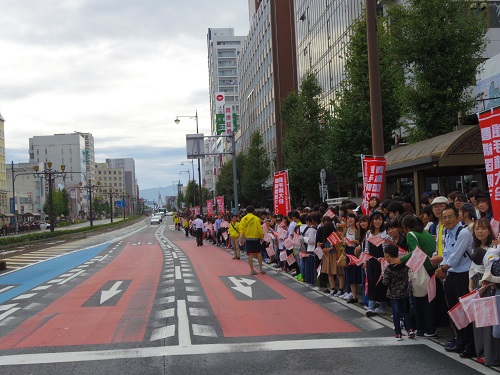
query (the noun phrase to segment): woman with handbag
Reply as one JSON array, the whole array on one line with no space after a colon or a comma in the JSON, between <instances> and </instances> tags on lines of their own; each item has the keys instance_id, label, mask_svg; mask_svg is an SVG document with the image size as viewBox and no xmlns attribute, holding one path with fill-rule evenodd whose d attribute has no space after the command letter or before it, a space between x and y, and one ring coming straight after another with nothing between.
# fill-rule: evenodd
<instances>
[{"instance_id":1,"label":"woman with handbag","mask_svg":"<svg viewBox=\"0 0 500 375\"><path fill-rule=\"evenodd\" d=\"M411 257L414 250L418 247L426 253L428 257L424 263L424 267L430 277L435 273L436 268L431 264L430 259L436 250L436 243L432 235L424 229L422 221L414 215L408 215L403 218L402 223L403 229L406 234L406 238L408 246L408 253L402 257L394 260L393 264L405 264ZM436 330L440 299L444 304L444 294L441 280L436 278L436 297L430 304L427 295L423 296L415 297L415 308L417 335L430 338L437 335Z\"/></svg>"}]
</instances>

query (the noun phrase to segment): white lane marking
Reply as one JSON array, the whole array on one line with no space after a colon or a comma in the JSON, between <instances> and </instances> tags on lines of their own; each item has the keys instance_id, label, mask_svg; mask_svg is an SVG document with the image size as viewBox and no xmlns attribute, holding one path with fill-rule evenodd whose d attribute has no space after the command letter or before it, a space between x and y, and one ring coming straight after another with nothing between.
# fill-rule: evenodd
<instances>
[{"instance_id":1,"label":"white lane marking","mask_svg":"<svg viewBox=\"0 0 500 375\"><path fill-rule=\"evenodd\" d=\"M13 308L1 314L0 315L0 321L1 321L10 315L21 309L20 307L16 308Z\"/></svg>"},{"instance_id":2,"label":"white lane marking","mask_svg":"<svg viewBox=\"0 0 500 375\"><path fill-rule=\"evenodd\" d=\"M169 297L164 297L157 300L156 303L159 304L166 304L175 302L175 296L167 296Z\"/></svg>"},{"instance_id":3,"label":"white lane marking","mask_svg":"<svg viewBox=\"0 0 500 375\"><path fill-rule=\"evenodd\" d=\"M151 337L150 341L160 340L161 339L165 339L169 337L173 337L175 334L175 325L167 325L166 327L162 327L154 330Z\"/></svg>"},{"instance_id":4,"label":"white lane marking","mask_svg":"<svg viewBox=\"0 0 500 375\"><path fill-rule=\"evenodd\" d=\"M97 261L100 262L106 259L109 255L110 254L106 254L106 255L102 257L102 258Z\"/></svg>"},{"instance_id":5,"label":"white lane marking","mask_svg":"<svg viewBox=\"0 0 500 375\"><path fill-rule=\"evenodd\" d=\"M187 301L190 302L204 302L204 301L203 297L199 296L187 296Z\"/></svg>"},{"instance_id":6,"label":"white lane marking","mask_svg":"<svg viewBox=\"0 0 500 375\"><path fill-rule=\"evenodd\" d=\"M3 305L0 305L0 311L5 311L10 309L16 306L17 305L19 304L17 303L13 304Z\"/></svg>"},{"instance_id":7,"label":"white lane marking","mask_svg":"<svg viewBox=\"0 0 500 375\"><path fill-rule=\"evenodd\" d=\"M186 286L186 291L189 292L197 292L199 291L199 287L191 286Z\"/></svg>"},{"instance_id":8,"label":"white lane marking","mask_svg":"<svg viewBox=\"0 0 500 375\"><path fill-rule=\"evenodd\" d=\"M12 286L3 287L5 288L0 289L0 293L2 293L15 287L16 286L10 285Z\"/></svg>"},{"instance_id":9,"label":"white lane marking","mask_svg":"<svg viewBox=\"0 0 500 375\"><path fill-rule=\"evenodd\" d=\"M83 264L85 265L81 265L76 268L85 268L89 266L87 265Z\"/></svg>"},{"instance_id":10,"label":"white lane marking","mask_svg":"<svg viewBox=\"0 0 500 375\"><path fill-rule=\"evenodd\" d=\"M178 257L176 253L174 252L173 251L172 256L173 258L178 259Z\"/></svg>"},{"instance_id":11,"label":"white lane marking","mask_svg":"<svg viewBox=\"0 0 500 375\"><path fill-rule=\"evenodd\" d=\"M186 302L185 300L177 300L178 331L179 346L184 347L191 346L191 341L189 325L189 318L187 313Z\"/></svg>"},{"instance_id":12,"label":"white lane marking","mask_svg":"<svg viewBox=\"0 0 500 375\"><path fill-rule=\"evenodd\" d=\"M13 300L21 300L28 299L36 295L38 293L32 293L28 294L25 294L17 296L18 297L13 298Z\"/></svg>"},{"instance_id":13,"label":"white lane marking","mask_svg":"<svg viewBox=\"0 0 500 375\"><path fill-rule=\"evenodd\" d=\"M68 273L60 275L59 276L59 277L64 278L64 277L68 277L72 275L72 273Z\"/></svg>"},{"instance_id":14,"label":"white lane marking","mask_svg":"<svg viewBox=\"0 0 500 375\"><path fill-rule=\"evenodd\" d=\"M180 266L175 266L175 279L179 279L178 280L182 279L181 268Z\"/></svg>"},{"instance_id":15,"label":"white lane marking","mask_svg":"<svg viewBox=\"0 0 500 375\"><path fill-rule=\"evenodd\" d=\"M160 310L158 311L155 316L155 319L169 318L174 316L175 314L175 308L168 308L170 309Z\"/></svg>"},{"instance_id":16,"label":"white lane marking","mask_svg":"<svg viewBox=\"0 0 500 375\"><path fill-rule=\"evenodd\" d=\"M54 279L47 282L47 283L51 284L58 283L64 280L62 279Z\"/></svg>"},{"instance_id":17,"label":"white lane marking","mask_svg":"<svg viewBox=\"0 0 500 375\"><path fill-rule=\"evenodd\" d=\"M86 271L84 270L80 270L80 271L75 273L71 276L65 279L58 283L61 285L64 284L74 278L78 276L84 272Z\"/></svg>"},{"instance_id":18,"label":"white lane marking","mask_svg":"<svg viewBox=\"0 0 500 375\"><path fill-rule=\"evenodd\" d=\"M190 307L189 310L189 315L192 316L209 316L209 312L208 309L202 308L196 308Z\"/></svg>"},{"instance_id":19,"label":"white lane marking","mask_svg":"<svg viewBox=\"0 0 500 375\"><path fill-rule=\"evenodd\" d=\"M372 338L346 339L347 338L333 339L317 339L309 340L277 341L254 343L210 344L183 346L167 346L144 348L72 352L8 355L0 356L0 365L4 366L9 365L80 362L102 360L162 357L204 354L233 353L300 350L313 349L321 350L340 348L409 346L422 345L420 340L406 340L398 342L392 338ZM488 374L499 374L492 370Z\"/></svg>"},{"instance_id":20,"label":"white lane marking","mask_svg":"<svg viewBox=\"0 0 500 375\"><path fill-rule=\"evenodd\" d=\"M31 289L34 291L45 290L53 286L51 285L45 285L43 286L39 286L35 288Z\"/></svg>"},{"instance_id":21,"label":"white lane marking","mask_svg":"<svg viewBox=\"0 0 500 375\"><path fill-rule=\"evenodd\" d=\"M118 289L123 282L124 281L116 281L112 287L108 290L104 290L101 292L100 303L101 304L105 302L121 292L123 290Z\"/></svg>"},{"instance_id":22,"label":"white lane marking","mask_svg":"<svg viewBox=\"0 0 500 375\"><path fill-rule=\"evenodd\" d=\"M198 336L209 337L217 337L217 334L214 328L210 326L206 325L192 324L193 334Z\"/></svg>"}]
</instances>

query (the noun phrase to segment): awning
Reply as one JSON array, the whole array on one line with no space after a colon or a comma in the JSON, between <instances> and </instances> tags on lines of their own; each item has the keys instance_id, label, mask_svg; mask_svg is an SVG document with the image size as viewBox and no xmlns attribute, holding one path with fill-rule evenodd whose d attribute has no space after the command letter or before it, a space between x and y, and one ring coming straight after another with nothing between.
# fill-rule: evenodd
<instances>
[{"instance_id":1,"label":"awning","mask_svg":"<svg viewBox=\"0 0 500 375\"><path fill-rule=\"evenodd\" d=\"M418 170L442 167L457 167L461 168L471 166L480 166L484 167L484 159L479 125L465 126L458 130L426 140L394 149L386 154L387 162L387 175L391 176L399 175L403 173Z\"/></svg>"}]
</instances>

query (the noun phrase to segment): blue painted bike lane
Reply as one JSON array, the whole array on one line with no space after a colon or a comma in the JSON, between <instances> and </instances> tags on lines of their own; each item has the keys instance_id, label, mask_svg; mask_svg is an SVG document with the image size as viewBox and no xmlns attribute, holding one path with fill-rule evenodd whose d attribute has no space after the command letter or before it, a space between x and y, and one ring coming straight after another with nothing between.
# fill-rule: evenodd
<instances>
[{"instance_id":1,"label":"blue painted bike lane","mask_svg":"<svg viewBox=\"0 0 500 375\"><path fill-rule=\"evenodd\" d=\"M108 247L110 243L100 245L80 250L38 263L28 267L0 276L0 286L16 285L15 287L0 294L0 304L6 301L16 297L48 281L53 279L66 272L88 261Z\"/></svg>"}]
</instances>

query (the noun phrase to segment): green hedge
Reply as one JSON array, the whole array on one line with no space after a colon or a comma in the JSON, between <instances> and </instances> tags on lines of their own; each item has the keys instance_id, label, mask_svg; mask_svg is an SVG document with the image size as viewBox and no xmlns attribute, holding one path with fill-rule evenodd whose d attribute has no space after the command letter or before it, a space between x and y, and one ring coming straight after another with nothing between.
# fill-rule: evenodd
<instances>
[{"instance_id":1,"label":"green hedge","mask_svg":"<svg viewBox=\"0 0 500 375\"><path fill-rule=\"evenodd\" d=\"M41 230L38 232L15 236L10 236L0 237L0 248L26 243L34 242L53 238L57 238L87 232L100 230L129 223L138 219L138 217L124 219L117 222L93 226L93 227L88 226L81 228L70 230L57 231L51 232L48 230ZM62 223L70 223L68 222L57 223L57 226L61 227L67 225L59 225Z\"/></svg>"}]
</instances>

